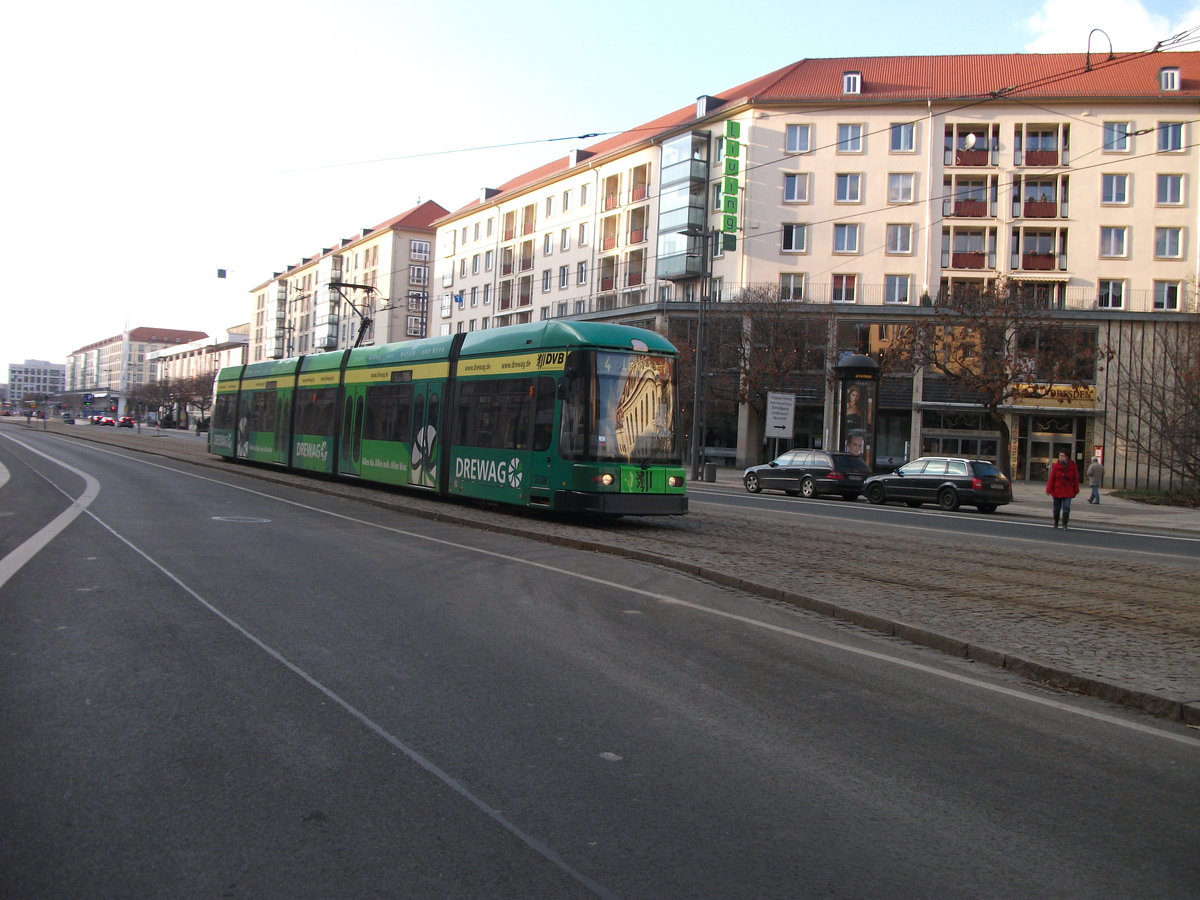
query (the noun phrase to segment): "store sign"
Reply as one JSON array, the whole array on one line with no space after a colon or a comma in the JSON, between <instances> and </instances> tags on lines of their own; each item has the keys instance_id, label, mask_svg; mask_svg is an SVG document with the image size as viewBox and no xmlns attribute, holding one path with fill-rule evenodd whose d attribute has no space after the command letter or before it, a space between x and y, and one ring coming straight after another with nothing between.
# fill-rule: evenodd
<instances>
[{"instance_id":1,"label":"store sign","mask_svg":"<svg viewBox=\"0 0 1200 900\"><path fill-rule=\"evenodd\" d=\"M722 238L724 250L736 250L736 234L739 228L741 156L741 122L729 120L725 122L724 149L724 167L721 182L721 220L718 230L724 233Z\"/></svg>"},{"instance_id":2,"label":"store sign","mask_svg":"<svg viewBox=\"0 0 1200 900\"><path fill-rule=\"evenodd\" d=\"M777 438L792 438L794 431L795 401L796 394L792 393L785 393L769 392L767 398L767 408L765 426L765 436Z\"/></svg>"}]
</instances>

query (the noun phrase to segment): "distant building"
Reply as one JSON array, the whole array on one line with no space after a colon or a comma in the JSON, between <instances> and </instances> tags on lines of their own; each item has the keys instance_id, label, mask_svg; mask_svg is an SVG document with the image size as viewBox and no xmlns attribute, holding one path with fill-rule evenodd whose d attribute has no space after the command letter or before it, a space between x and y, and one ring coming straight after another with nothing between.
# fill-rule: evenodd
<instances>
[{"instance_id":1,"label":"distant building","mask_svg":"<svg viewBox=\"0 0 1200 900\"><path fill-rule=\"evenodd\" d=\"M118 414L124 414L125 404L131 390L151 382L153 375L147 360L148 355L160 349L199 340L207 337L206 332L152 327L139 327L78 349L69 354L66 366L66 392L89 393L109 407L116 406Z\"/></svg>"},{"instance_id":2,"label":"distant building","mask_svg":"<svg viewBox=\"0 0 1200 900\"><path fill-rule=\"evenodd\" d=\"M150 382L214 375L220 367L245 364L249 340L250 324L246 323L229 328L221 338L209 337L183 344L169 346L146 354Z\"/></svg>"},{"instance_id":3,"label":"distant building","mask_svg":"<svg viewBox=\"0 0 1200 900\"><path fill-rule=\"evenodd\" d=\"M45 400L60 394L64 389L66 368L64 364L38 360L27 360L22 364L9 364L9 386L8 397L13 404L21 404L27 401Z\"/></svg>"},{"instance_id":4,"label":"distant building","mask_svg":"<svg viewBox=\"0 0 1200 900\"><path fill-rule=\"evenodd\" d=\"M379 344L425 337L434 220L449 212L433 201L427 201L376 226L305 258L252 289L253 315L249 347L249 362L362 345Z\"/></svg>"}]
</instances>

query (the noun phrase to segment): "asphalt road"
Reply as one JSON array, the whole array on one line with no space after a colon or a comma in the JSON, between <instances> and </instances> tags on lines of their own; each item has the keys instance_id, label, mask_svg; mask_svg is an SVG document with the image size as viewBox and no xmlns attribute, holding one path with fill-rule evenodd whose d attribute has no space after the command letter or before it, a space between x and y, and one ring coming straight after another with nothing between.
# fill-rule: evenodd
<instances>
[{"instance_id":1,"label":"asphalt road","mask_svg":"<svg viewBox=\"0 0 1200 900\"><path fill-rule=\"evenodd\" d=\"M1194 814L1200 742L1194 730L1027 685L1006 673L866 632L651 565L410 516L388 508L48 435L0 441L0 668L6 703L0 742L0 888L6 896L405 897L1192 896L1200 866Z\"/></svg>"}]
</instances>

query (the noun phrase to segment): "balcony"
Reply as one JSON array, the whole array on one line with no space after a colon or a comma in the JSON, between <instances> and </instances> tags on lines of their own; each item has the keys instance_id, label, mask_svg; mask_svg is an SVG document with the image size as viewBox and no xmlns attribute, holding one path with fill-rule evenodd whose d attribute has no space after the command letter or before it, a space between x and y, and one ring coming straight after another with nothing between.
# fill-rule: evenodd
<instances>
[{"instance_id":1,"label":"balcony","mask_svg":"<svg viewBox=\"0 0 1200 900\"><path fill-rule=\"evenodd\" d=\"M619 205L619 199L617 194L613 193L604 195L602 202L602 209L606 211L614 209Z\"/></svg>"},{"instance_id":2,"label":"balcony","mask_svg":"<svg viewBox=\"0 0 1200 900\"><path fill-rule=\"evenodd\" d=\"M607 251L615 248L617 243L617 239L615 235L604 235L601 240L601 250Z\"/></svg>"},{"instance_id":3,"label":"balcony","mask_svg":"<svg viewBox=\"0 0 1200 900\"><path fill-rule=\"evenodd\" d=\"M952 208L952 215L958 217L983 217L987 216L987 202L984 200L958 200L953 203Z\"/></svg>"},{"instance_id":4,"label":"balcony","mask_svg":"<svg viewBox=\"0 0 1200 900\"><path fill-rule=\"evenodd\" d=\"M515 229L512 227L506 227L503 231L503 241L512 241L515 237Z\"/></svg>"},{"instance_id":5,"label":"balcony","mask_svg":"<svg viewBox=\"0 0 1200 900\"><path fill-rule=\"evenodd\" d=\"M702 254L678 253L659 257L656 263L656 277L665 280L675 280L698 277L704 274L705 262Z\"/></svg>"},{"instance_id":6,"label":"balcony","mask_svg":"<svg viewBox=\"0 0 1200 900\"><path fill-rule=\"evenodd\" d=\"M1022 209L1022 215L1027 218L1055 218L1058 214L1058 209L1056 201L1051 200L1027 201L1024 202Z\"/></svg>"},{"instance_id":7,"label":"balcony","mask_svg":"<svg viewBox=\"0 0 1200 900\"><path fill-rule=\"evenodd\" d=\"M637 271L639 272L630 272L627 276L626 285L630 287L644 284L645 280L644 272Z\"/></svg>"},{"instance_id":8,"label":"balcony","mask_svg":"<svg viewBox=\"0 0 1200 900\"><path fill-rule=\"evenodd\" d=\"M1052 252L1031 252L1022 254L1021 259L1021 268L1025 270L1038 271L1050 271L1056 269L1056 254Z\"/></svg>"},{"instance_id":9,"label":"balcony","mask_svg":"<svg viewBox=\"0 0 1200 900\"><path fill-rule=\"evenodd\" d=\"M1053 167L1059 165L1059 152L1055 149L1032 149L1025 151L1023 165L1028 166Z\"/></svg>"},{"instance_id":10,"label":"balcony","mask_svg":"<svg viewBox=\"0 0 1200 900\"><path fill-rule=\"evenodd\" d=\"M985 166L989 165L989 159L990 151L986 149L972 149L968 150L959 150L954 153L953 165L958 166Z\"/></svg>"},{"instance_id":11,"label":"balcony","mask_svg":"<svg viewBox=\"0 0 1200 900\"><path fill-rule=\"evenodd\" d=\"M609 292L614 290L615 286L615 277L611 275L605 275L600 277L599 282L599 291L604 292Z\"/></svg>"},{"instance_id":12,"label":"balcony","mask_svg":"<svg viewBox=\"0 0 1200 900\"><path fill-rule=\"evenodd\" d=\"M981 251L966 251L964 252L955 252L951 254L951 268L962 269L981 269L985 268L986 254Z\"/></svg>"},{"instance_id":13,"label":"balcony","mask_svg":"<svg viewBox=\"0 0 1200 900\"><path fill-rule=\"evenodd\" d=\"M636 202L646 199L648 192L647 185L636 185L632 188L631 195L631 202Z\"/></svg>"}]
</instances>

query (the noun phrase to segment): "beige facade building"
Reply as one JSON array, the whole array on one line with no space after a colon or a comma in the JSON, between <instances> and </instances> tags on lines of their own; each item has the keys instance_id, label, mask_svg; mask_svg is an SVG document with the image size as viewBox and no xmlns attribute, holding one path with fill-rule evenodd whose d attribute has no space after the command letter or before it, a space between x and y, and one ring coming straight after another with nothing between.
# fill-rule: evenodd
<instances>
[{"instance_id":1,"label":"beige facade building","mask_svg":"<svg viewBox=\"0 0 1200 900\"><path fill-rule=\"evenodd\" d=\"M733 304L750 289L825 307L840 324L837 351L880 355L889 326L958 291L975 291L1002 283L1017 286L1072 325L1122 337L1124 350L1146 324L1194 328L1197 320L1197 102L1200 98L1200 53L1160 52L1106 56L1075 54L855 58L800 61L517 176L437 223L433 334L556 317L612 318L673 334L680 319L695 319L702 298ZM1012 405L1013 469L1019 477L1039 477L1045 462L1064 446L1081 460L1098 451L1131 482L1154 482L1156 473L1140 460L1118 459L1120 444L1111 430L1115 387L1100 366L1091 389ZM895 460L935 451L995 456L996 436L954 391L921 376L891 382L881 396L879 458ZM795 446L831 446L839 440L832 389L823 396L797 399ZM762 425L744 412L722 435L704 434L705 443L736 444L739 465L762 460Z\"/></svg>"},{"instance_id":2,"label":"beige facade building","mask_svg":"<svg viewBox=\"0 0 1200 900\"><path fill-rule=\"evenodd\" d=\"M66 365L66 391L80 394L89 393L107 406L116 407L119 414L124 414L126 401L131 390L154 381L154 372L148 360L149 355L161 349L207 338L206 332L152 327L139 327L78 349L69 354Z\"/></svg>"},{"instance_id":3,"label":"beige facade building","mask_svg":"<svg viewBox=\"0 0 1200 900\"><path fill-rule=\"evenodd\" d=\"M254 288L248 362L350 347L359 344L380 344L425 337L433 239L432 222L448 212L433 201L427 201L372 228L364 228L359 236L344 239L290 266Z\"/></svg>"}]
</instances>

